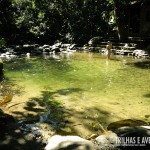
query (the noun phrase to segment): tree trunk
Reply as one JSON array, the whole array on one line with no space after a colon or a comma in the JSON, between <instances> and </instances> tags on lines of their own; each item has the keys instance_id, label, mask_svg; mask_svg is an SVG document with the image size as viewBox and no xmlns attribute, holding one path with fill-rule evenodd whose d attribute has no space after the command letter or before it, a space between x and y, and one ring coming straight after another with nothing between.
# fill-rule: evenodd
<instances>
[{"instance_id":1,"label":"tree trunk","mask_svg":"<svg viewBox=\"0 0 150 150\"><path fill-rule=\"evenodd\" d=\"M114 7L116 19L116 22L118 30L118 36L120 41L126 41L127 39L127 34L128 32L125 21L126 21L126 15L125 11L126 11L123 6L119 1L120 0L114 0Z\"/></svg>"}]
</instances>

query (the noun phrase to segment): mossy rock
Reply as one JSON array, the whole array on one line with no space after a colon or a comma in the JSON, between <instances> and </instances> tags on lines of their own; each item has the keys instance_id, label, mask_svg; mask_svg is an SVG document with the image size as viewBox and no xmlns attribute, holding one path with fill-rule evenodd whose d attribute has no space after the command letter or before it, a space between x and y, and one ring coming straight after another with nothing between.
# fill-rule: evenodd
<instances>
[{"instance_id":1,"label":"mossy rock","mask_svg":"<svg viewBox=\"0 0 150 150\"><path fill-rule=\"evenodd\" d=\"M128 119L124 119L126 120L122 120L114 122L109 124L107 128L109 130L114 131L119 128L121 127L130 126L141 126L148 125L148 123L142 120Z\"/></svg>"}]
</instances>

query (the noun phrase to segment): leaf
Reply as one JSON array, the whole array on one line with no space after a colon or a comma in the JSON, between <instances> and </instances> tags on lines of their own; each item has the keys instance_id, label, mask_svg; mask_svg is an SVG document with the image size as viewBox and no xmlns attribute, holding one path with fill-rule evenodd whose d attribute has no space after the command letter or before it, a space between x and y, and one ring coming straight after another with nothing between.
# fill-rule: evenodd
<instances>
[{"instance_id":1,"label":"leaf","mask_svg":"<svg viewBox=\"0 0 150 150\"><path fill-rule=\"evenodd\" d=\"M12 101L13 96L9 94L7 95L6 95L0 103L2 105L3 105L10 102L11 101Z\"/></svg>"}]
</instances>

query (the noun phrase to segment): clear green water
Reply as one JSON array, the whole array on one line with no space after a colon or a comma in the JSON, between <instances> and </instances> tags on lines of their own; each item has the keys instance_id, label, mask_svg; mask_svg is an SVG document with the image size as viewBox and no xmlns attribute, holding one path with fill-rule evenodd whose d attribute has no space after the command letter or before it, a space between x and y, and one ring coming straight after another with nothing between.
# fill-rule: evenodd
<instances>
[{"instance_id":1,"label":"clear green water","mask_svg":"<svg viewBox=\"0 0 150 150\"><path fill-rule=\"evenodd\" d=\"M130 118L136 118L149 119L148 115L150 115L149 107L150 101L150 60L143 61L130 58L126 57L118 58L114 56L107 63L105 57L99 54L89 53L75 53L68 59L62 59L58 60L37 58L36 57L28 59L22 58L5 63L5 77L10 85L11 83L11 90L13 90L14 98L15 102L15 95L17 100L24 101L30 101L37 97L42 101L55 101L55 104L63 104L68 111L69 115L64 116L69 118L75 123L73 124L84 122L84 128L91 130L90 126L97 126L91 124L94 122L100 121L104 126L113 121Z\"/></svg>"}]
</instances>

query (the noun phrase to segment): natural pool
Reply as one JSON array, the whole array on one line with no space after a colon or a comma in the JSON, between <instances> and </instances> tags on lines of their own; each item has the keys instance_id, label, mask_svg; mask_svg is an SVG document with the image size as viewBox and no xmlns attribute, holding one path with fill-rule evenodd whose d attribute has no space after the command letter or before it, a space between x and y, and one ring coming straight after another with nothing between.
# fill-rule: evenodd
<instances>
[{"instance_id":1,"label":"natural pool","mask_svg":"<svg viewBox=\"0 0 150 150\"><path fill-rule=\"evenodd\" d=\"M150 113L149 109L150 99L150 60L137 60L133 58L112 56L111 60L107 61L105 57L97 53L74 53L69 55L65 54L59 59L56 57L47 57L43 58L39 57L31 57L30 59L24 58L20 58L6 62L4 63L5 75L5 79L2 86L4 92L13 95L12 101L6 106L5 111L13 115L18 119L25 118L33 118L51 109L53 113L52 114L51 119L56 122L61 122L62 130L67 134L74 133L85 137L95 132L101 132L101 125L106 129L109 123L125 119L138 119L150 122Z\"/></svg>"}]
</instances>

